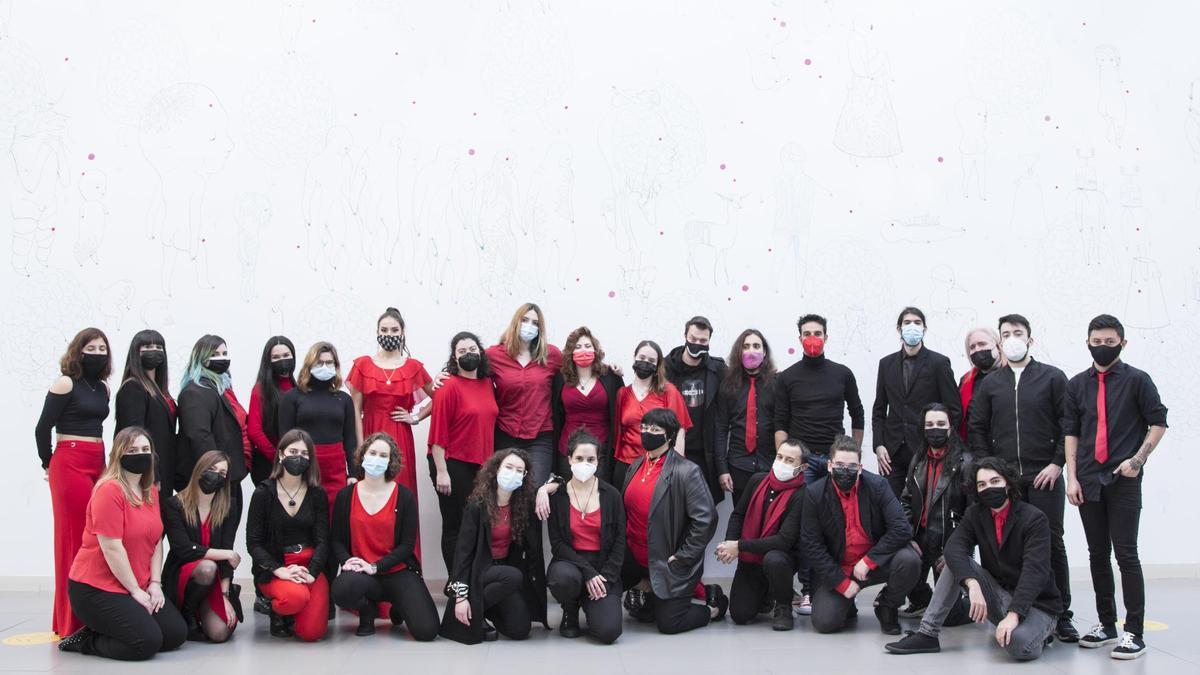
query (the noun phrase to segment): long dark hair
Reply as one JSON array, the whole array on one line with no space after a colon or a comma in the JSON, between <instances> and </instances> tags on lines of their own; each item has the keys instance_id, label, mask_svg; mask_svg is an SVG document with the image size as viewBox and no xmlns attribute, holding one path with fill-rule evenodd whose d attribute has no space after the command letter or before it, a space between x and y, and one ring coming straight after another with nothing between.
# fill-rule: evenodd
<instances>
[{"instance_id":1,"label":"long dark hair","mask_svg":"<svg viewBox=\"0 0 1200 675\"><path fill-rule=\"evenodd\" d=\"M567 385L572 387L579 384L578 366L573 362L573 355L581 338L587 338L592 342L596 358L590 368L594 377L598 378L608 373L608 369L603 362L605 354L598 340L587 326L581 326L569 334L562 350L562 365L560 370Z\"/></svg>"},{"instance_id":2,"label":"long dark hair","mask_svg":"<svg viewBox=\"0 0 1200 675\"><path fill-rule=\"evenodd\" d=\"M970 495L971 500L978 502L976 485L978 472L982 469L988 469L994 471L1004 478L1007 484L1009 498L1014 501L1018 501L1022 499L1020 475L1013 464L1001 458L993 456L987 456L972 462L964 476L963 481L964 494ZM952 431L951 436L956 435Z\"/></svg>"},{"instance_id":3,"label":"long dark hair","mask_svg":"<svg viewBox=\"0 0 1200 675\"><path fill-rule=\"evenodd\" d=\"M398 323L401 331L402 344L400 350L405 356L412 356L408 349L406 338L406 324L400 312L397 308L388 306L385 310L377 319L377 333L378 335L379 324L386 318L392 318Z\"/></svg>"},{"instance_id":4,"label":"long dark hair","mask_svg":"<svg viewBox=\"0 0 1200 675\"><path fill-rule=\"evenodd\" d=\"M759 387L771 387L774 383L776 373L771 354L769 344L763 333L756 329L751 328L743 331L736 338L729 354L728 367L720 388L721 392L731 397L735 397L739 395L743 387L747 386L749 376L741 362L744 350L744 343L747 337L754 335L763 341L764 359L759 368Z\"/></svg>"},{"instance_id":5,"label":"long dark hair","mask_svg":"<svg viewBox=\"0 0 1200 675\"><path fill-rule=\"evenodd\" d=\"M268 437L277 438L281 435L277 427L277 413L278 403L283 394L271 367L271 352L274 347L281 345L287 347L292 354L293 363L296 359L296 351L291 340L285 336L277 335L268 339L263 349L256 381L262 400L262 422L264 430ZM297 385L294 374L289 372L288 377L293 388Z\"/></svg>"},{"instance_id":6,"label":"long dark hair","mask_svg":"<svg viewBox=\"0 0 1200 675\"><path fill-rule=\"evenodd\" d=\"M499 512L497 497L498 486L496 479L500 465L509 455L514 455L523 461L527 473L520 487L510 495L510 525L514 542L522 542L523 535L533 509L536 486L531 485L531 461L527 451L517 448L507 448L496 451L479 470L475 479L473 490L467 501L482 504L486 511L489 523L496 522Z\"/></svg>"},{"instance_id":7,"label":"long dark hair","mask_svg":"<svg viewBox=\"0 0 1200 675\"><path fill-rule=\"evenodd\" d=\"M656 393L661 394L666 391L668 382L666 372L666 365L664 360L662 348L653 340L642 340L637 345L633 353L635 359L639 351L644 347L650 347L656 354L657 361L656 366L656 372L650 377L651 390Z\"/></svg>"},{"instance_id":8,"label":"long dark hair","mask_svg":"<svg viewBox=\"0 0 1200 675\"><path fill-rule=\"evenodd\" d=\"M445 368L446 372L453 375L459 374L459 368L455 354L455 350L457 342L468 339L474 341L478 348L481 359L480 364L476 371L477 377L481 378L490 377L490 363L484 348L483 344L477 335L468 331L461 331L451 339L449 347L449 356Z\"/></svg>"},{"instance_id":9,"label":"long dark hair","mask_svg":"<svg viewBox=\"0 0 1200 675\"><path fill-rule=\"evenodd\" d=\"M304 444L309 454L310 465L303 477L303 481L311 488L321 488L320 468L315 453L315 446L311 437L306 431L297 428L286 431L277 445L275 460L269 478L278 481L285 473L282 462L284 458L284 450L289 446L298 441Z\"/></svg>"},{"instance_id":10,"label":"long dark hair","mask_svg":"<svg viewBox=\"0 0 1200 675\"><path fill-rule=\"evenodd\" d=\"M133 336L128 352L122 381L135 380L145 388L152 395L157 394L165 397L169 396L168 366L166 358L165 341L163 337L157 330L146 329L140 331ZM141 362L140 355L141 347L151 345L157 345L163 347L164 359L162 365L155 369L154 379L150 378Z\"/></svg>"},{"instance_id":11,"label":"long dark hair","mask_svg":"<svg viewBox=\"0 0 1200 675\"><path fill-rule=\"evenodd\" d=\"M89 327L80 331L73 337L60 361L60 373L74 379L81 379L83 375L83 350L90 341L99 338L104 341L109 361L99 376L97 380L106 380L111 373L112 368L111 345L107 337L102 330L94 327Z\"/></svg>"}]
</instances>

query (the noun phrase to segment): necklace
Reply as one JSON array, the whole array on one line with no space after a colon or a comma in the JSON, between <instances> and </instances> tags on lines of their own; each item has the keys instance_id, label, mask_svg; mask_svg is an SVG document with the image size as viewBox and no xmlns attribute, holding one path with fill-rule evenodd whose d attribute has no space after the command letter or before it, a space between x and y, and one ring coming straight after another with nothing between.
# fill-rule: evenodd
<instances>
[{"instance_id":1,"label":"necklace","mask_svg":"<svg viewBox=\"0 0 1200 675\"><path fill-rule=\"evenodd\" d=\"M85 379L87 378L80 378L80 382L81 381L85 384L94 392L98 391L97 390L96 386L94 386Z\"/></svg>"},{"instance_id":2,"label":"necklace","mask_svg":"<svg viewBox=\"0 0 1200 675\"><path fill-rule=\"evenodd\" d=\"M282 483L280 483L279 486L285 493L289 497L288 504L289 507L295 507L296 505L295 497L300 491L304 489L305 486L303 482L298 489L293 493L289 493Z\"/></svg>"},{"instance_id":3,"label":"necklace","mask_svg":"<svg viewBox=\"0 0 1200 675\"><path fill-rule=\"evenodd\" d=\"M580 511L581 517L581 522L585 521L587 513L585 508L590 504L592 496L596 488L596 483L594 480L589 491L587 498L581 505L576 502L576 508ZM570 490L568 490L569 494Z\"/></svg>"},{"instance_id":4,"label":"necklace","mask_svg":"<svg viewBox=\"0 0 1200 675\"><path fill-rule=\"evenodd\" d=\"M577 389L582 393L587 393L587 387L593 383L595 379L586 381L586 383L581 380L577 386Z\"/></svg>"},{"instance_id":5,"label":"necklace","mask_svg":"<svg viewBox=\"0 0 1200 675\"><path fill-rule=\"evenodd\" d=\"M659 460L665 457L665 453L657 459L651 459L647 454L645 464L646 468L643 474L642 481L644 484L648 478L651 471Z\"/></svg>"}]
</instances>

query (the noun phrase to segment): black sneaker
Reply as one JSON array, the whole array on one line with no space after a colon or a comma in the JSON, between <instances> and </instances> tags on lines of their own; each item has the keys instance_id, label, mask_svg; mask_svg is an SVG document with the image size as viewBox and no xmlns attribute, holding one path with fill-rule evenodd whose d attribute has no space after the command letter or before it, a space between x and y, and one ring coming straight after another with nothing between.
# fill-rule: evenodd
<instances>
[{"instance_id":1,"label":"black sneaker","mask_svg":"<svg viewBox=\"0 0 1200 675\"><path fill-rule=\"evenodd\" d=\"M1146 647L1142 637L1129 632L1124 632L1121 637L1118 646L1111 651L1110 655L1113 659L1124 660L1132 660L1140 657L1146 652Z\"/></svg>"},{"instance_id":2,"label":"black sneaker","mask_svg":"<svg viewBox=\"0 0 1200 675\"><path fill-rule=\"evenodd\" d=\"M270 614L270 623L269 632L272 637L287 638L294 636L293 630L288 625L287 618L272 611Z\"/></svg>"},{"instance_id":3,"label":"black sneaker","mask_svg":"<svg viewBox=\"0 0 1200 675\"><path fill-rule=\"evenodd\" d=\"M940 652L940 642L938 638L929 636L918 632L908 632L905 637L896 642L885 644L885 652L902 655Z\"/></svg>"},{"instance_id":4,"label":"black sneaker","mask_svg":"<svg viewBox=\"0 0 1200 675\"><path fill-rule=\"evenodd\" d=\"M1120 640L1120 635L1117 631L1114 625L1096 624L1091 631L1080 639L1079 644L1080 648L1098 648L1116 643Z\"/></svg>"},{"instance_id":5,"label":"black sneaker","mask_svg":"<svg viewBox=\"0 0 1200 675\"><path fill-rule=\"evenodd\" d=\"M359 624L355 633L358 636L370 636L376 634L375 622L378 616L378 607L375 603L369 602L359 610Z\"/></svg>"},{"instance_id":6,"label":"black sneaker","mask_svg":"<svg viewBox=\"0 0 1200 675\"><path fill-rule=\"evenodd\" d=\"M80 653L84 653L84 646L96 633L86 625L75 632L61 639L57 645L58 649L63 652Z\"/></svg>"},{"instance_id":7,"label":"black sneaker","mask_svg":"<svg viewBox=\"0 0 1200 675\"><path fill-rule=\"evenodd\" d=\"M1074 626L1071 618L1067 617L1060 617L1054 632L1054 637L1064 643L1075 643L1079 642L1080 638L1078 631Z\"/></svg>"},{"instance_id":8,"label":"black sneaker","mask_svg":"<svg viewBox=\"0 0 1200 675\"><path fill-rule=\"evenodd\" d=\"M789 631L794 629L794 618L791 603L775 603L772 614L772 629L776 631Z\"/></svg>"},{"instance_id":9,"label":"black sneaker","mask_svg":"<svg viewBox=\"0 0 1200 675\"><path fill-rule=\"evenodd\" d=\"M578 638L581 634L579 622L579 607L569 608L563 606L563 614L559 629L561 635L565 638Z\"/></svg>"},{"instance_id":10,"label":"black sneaker","mask_svg":"<svg viewBox=\"0 0 1200 675\"><path fill-rule=\"evenodd\" d=\"M875 614L880 624L881 632L887 635L901 635L900 626L898 620L898 609L880 605L875 608Z\"/></svg>"},{"instance_id":11,"label":"black sneaker","mask_svg":"<svg viewBox=\"0 0 1200 675\"><path fill-rule=\"evenodd\" d=\"M728 609L729 601L722 588L718 584L705 585L706 597L706 605L717 608L717 614L711 621L718 622L723 620Z\"/></svg>"},{"instance_id":12,"label":"black sneaker","mask_svg":"<svg viewBox=\"0 0 1200 675\"><path fill-rule=\"evenodd\" d=\"M910 601L909 604L898 612L899 617L904 618L918 618L923 615L928 606L928 600L920 603L916 601Z\"/></svg>"}]
</instances>

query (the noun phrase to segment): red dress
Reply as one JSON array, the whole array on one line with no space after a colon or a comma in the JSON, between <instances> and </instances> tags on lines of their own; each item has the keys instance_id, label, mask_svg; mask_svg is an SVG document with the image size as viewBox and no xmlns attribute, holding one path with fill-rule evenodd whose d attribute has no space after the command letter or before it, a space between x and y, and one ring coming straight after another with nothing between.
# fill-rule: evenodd
<instances>
[{"instance_id":1,"label":"red dress","mask_svg":"<svg viewBox=\"0 0 1200 675\"><path fill-rule=\"evenodd\" d=\"M385 432L395 440L400 451L401 467L395 479L417 495L417 479L414 437L411 424L393 421L390 415L397 406L411 411L416 403L414 394L432 381L422 363L414 358L408 358L403 365L394 370L380 368L369 355L355 359L351 371L347 377L347 383L362 396L362 433L364 438L376 432ZM414 554L420 562L420 536L418 531Z\"/></svg>"},{"instance_id":2,"label":"red dress","mask_svg":"<svg viewBox=\"0 0 1200 675\"><path fill-rule=\"evenodd\" d=\"M228 624L228 618L225 612L225 597L222 591L221 578L212 584L206 600L208 605L217 616ZM181 566L176 591L176 595L181 607L185 594L185 589L192 573L201 560L196 560L185 564ZM206 548L210 546L211 536L210 520L205 519L200 528L200 544ZM203 610L198 608L195 619L199 621Z\"/></svg>"}]
</instances>

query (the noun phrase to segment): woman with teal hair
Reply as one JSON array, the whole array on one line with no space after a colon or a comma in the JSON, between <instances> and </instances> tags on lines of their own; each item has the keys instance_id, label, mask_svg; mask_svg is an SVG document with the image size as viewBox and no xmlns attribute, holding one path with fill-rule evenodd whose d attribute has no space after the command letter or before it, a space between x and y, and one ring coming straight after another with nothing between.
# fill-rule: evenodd
<instances>
[{"instance_id":1,"label":"woman with teal hair","mask_svg":"<svg viewBox=\"0 0 1200 675\"><path fill-rule=\"evenodd\" d=\"M228 476L235 513L241 513L241 493L240 484L250 464L251 453L246 424L247 413L234 394L229 369L230 362L228 349L224 339L215 335L204 335L195 343L185 368L178 400L179 435L176 447L175 488L180 489L185 486L197 459L206 452L215 450L225 453L229 458Z\"/></svg>"}]
</instances>

